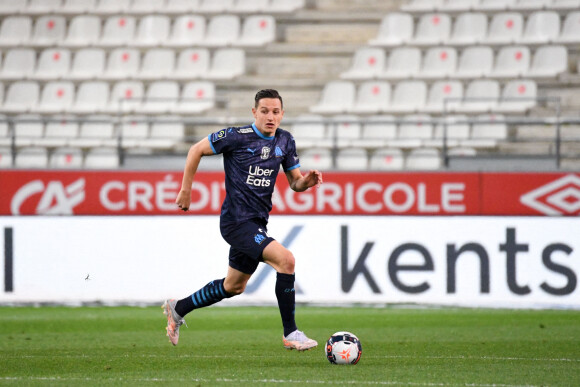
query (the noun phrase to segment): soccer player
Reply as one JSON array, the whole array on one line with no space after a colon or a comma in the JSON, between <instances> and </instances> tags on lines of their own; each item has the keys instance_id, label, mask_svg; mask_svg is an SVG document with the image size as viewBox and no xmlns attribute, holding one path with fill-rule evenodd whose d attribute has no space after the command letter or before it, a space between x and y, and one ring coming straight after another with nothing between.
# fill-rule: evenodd
<instances>
[{"instance_id":1,"label":"soccer player","mask_svg":"<svg viewBox=\"0 0 580 387\"><path fill-rule=\"evenodd\" d=\"M167 319L167 335L174 346L178 343L180 326L186 321L182 318L192 311L215 303L242 293L259 263L264 261L277 271L275 291L284 329L283 342L285 348L303 351L317 346L317 342L309 338L297 328L294 315L295 309L294 271L295 259L292 253L267 233L267 224L272 205L271 198L279 170L281 165L293 191L301 192L322 183L322 174L316 169L302 175L293 137L290 133L278 127L284 115L282 98L276 90L266 89L255 94L255 104L252 110L255 121L251 125L223 129L211 134L191 147L187 156L181 189L175 202L181 210L187 211L190 205L192 182L202 157L222 153L224 161L226 196L221 209L220 228L222 236L230 246L228 271L225 278L213 280L191 295L179 300L166 300L163 306Z\"/></svg>"}]
</instances>

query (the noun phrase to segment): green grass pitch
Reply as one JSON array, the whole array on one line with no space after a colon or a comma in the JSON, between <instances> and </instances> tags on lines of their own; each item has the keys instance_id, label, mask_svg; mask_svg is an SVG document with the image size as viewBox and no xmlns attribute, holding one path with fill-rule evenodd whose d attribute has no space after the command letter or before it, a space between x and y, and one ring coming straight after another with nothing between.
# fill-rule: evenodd
<instances>
[{"instance_id":1,"label":"green grass pitch","mask_svg":"<svg viewBox=\"0 0 580 387\"><path fill-rule=\"evenodd\" d=\"M301 306L296 310L299 327L319 342L319 347L307 352L288 351L282 347L280 318L276 307L212 307L194 312L186 317L190 328L182 327L179 346L173 347L165 336L165 318L160 307L41 307L0 307L0 385L176 385L213 386L268 385L277 386L316 385L473 386L580 386L580 311L551 310L547 311L431 308L330 308ZM363 354L359 364L352 366L331 365L324 356L324 344L329 335L340 330L352 331L362 340Z\"/></svg>"}]
</instances>

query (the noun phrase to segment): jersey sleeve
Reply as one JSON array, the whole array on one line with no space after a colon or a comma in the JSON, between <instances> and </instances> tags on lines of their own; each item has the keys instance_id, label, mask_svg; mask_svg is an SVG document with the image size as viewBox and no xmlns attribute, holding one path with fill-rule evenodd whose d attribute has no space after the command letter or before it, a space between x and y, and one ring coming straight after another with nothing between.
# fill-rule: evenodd
<instances>
[{"instance_id":1,"label":"jersey sleeve","mask_svg":"<svg viewBox=\"0 0 580 387\"><path fill-rule=\"evenodd\" d=\"M212 150L214 154L218 154L226 152L232 148L232 146L236 141L236 132L231 128L226 128L210 134L208 135L208 139Z\"/></svg>"},{"instance_id":2,"label":"jersey sleeve","mask_svg":"<svg viewBox=\"0 0 580 387\"><path fill-rule=\"evenodd\" d=\"M284 172L286 172L296 168L299 168L300 166L299 158L297 154L295 141L292 135L288 134L287 148L285 154L285 156L283 160L282 165Z\"/></svg>"}]
</instances>

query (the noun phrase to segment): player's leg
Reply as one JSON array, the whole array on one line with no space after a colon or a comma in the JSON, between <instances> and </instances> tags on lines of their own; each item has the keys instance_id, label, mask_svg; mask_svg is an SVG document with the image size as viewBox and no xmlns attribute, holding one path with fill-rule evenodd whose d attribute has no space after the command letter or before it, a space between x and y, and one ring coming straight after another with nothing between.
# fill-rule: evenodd
<instances>
[{"instance_id":1,"label":"player's leg","mask_svg":"<svg viewBox=\"0 0 580 387\"><path fill-rule=\"evenodd\" d=\"M293 254L281 244L274 240L265 247L262 256L263 260L274 268L277 272L275 291L284 329L284 334L283 338L284 346L289 349L307 350L317 346L317 342L307 337L303 332L298 330L295 321L295 290L294 286L295 278L294 272L295 260Z\"/></svg>"}]
</instances>

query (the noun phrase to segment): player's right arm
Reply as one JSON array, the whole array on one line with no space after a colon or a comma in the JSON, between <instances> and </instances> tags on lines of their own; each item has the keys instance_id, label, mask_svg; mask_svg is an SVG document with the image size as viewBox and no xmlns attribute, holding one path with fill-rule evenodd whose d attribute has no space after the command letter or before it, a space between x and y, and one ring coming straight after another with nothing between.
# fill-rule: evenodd
<instances>
[{"instance_id":1,"label":"player's right arm","mask_svg":"<svg viewBox=\"0 0 580 387\"><path fill-rule=\"evenodd\" d=\"M191 189L194 177L197 171L200 161L203 156L212 155L214 154L208 138L205 137L197 143L192 145L188 153L185 165L181 188L176 200L176 203L181 210L186 211L189 209L191 198Z\"/></svg>"}]
</instances>

